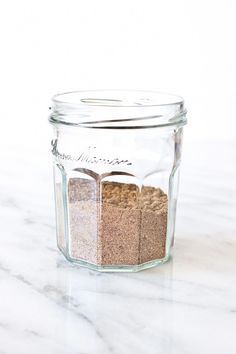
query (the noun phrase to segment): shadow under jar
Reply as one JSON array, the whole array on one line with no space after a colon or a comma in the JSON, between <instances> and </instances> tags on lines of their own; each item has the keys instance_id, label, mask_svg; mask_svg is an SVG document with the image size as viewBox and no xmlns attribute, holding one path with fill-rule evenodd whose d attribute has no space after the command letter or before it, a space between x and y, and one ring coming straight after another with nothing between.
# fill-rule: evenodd
<instances>
[{"instance_id":1,"label":"shadow under jar","mask_svg":"<svg viewBox=\"0 0 236 354\"><path fill-rule=\"evenodd\" d=\"M148 91L121 91L117 90L70 92L53 96L52 112L48 120L53 124L54 136L51 143L54 163L54 177L57 233L58 247L68 260L99 271L137 271L157 265L168 260L173 245L179 173L183 127L186 123L186 112L182 98L177 96Z\"/></svg>"}]
</instances>

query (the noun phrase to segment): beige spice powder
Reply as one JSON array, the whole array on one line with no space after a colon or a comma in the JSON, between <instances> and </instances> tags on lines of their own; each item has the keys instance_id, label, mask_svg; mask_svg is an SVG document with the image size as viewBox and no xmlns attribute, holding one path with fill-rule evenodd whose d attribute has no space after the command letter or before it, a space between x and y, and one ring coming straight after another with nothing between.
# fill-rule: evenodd
<instances>
[{"instance_id":1,"label":"beige spice powder","mask_svg":"<svg viewBox=\"0 0 236 354\"><path fill-rule=\"evenodd\" d=\"M71 178L68 183L69 215L69 226L70 230L69 251L72 258L79 260L83 260L98 265L135 265L158 259L164 258L165 252L167 221L167 213L168 201L167 196L161 189L152 187L143 186L140 191L137 185L113 182L104 182L98 183L93 179Z\"/></svg>"}]
</instances>

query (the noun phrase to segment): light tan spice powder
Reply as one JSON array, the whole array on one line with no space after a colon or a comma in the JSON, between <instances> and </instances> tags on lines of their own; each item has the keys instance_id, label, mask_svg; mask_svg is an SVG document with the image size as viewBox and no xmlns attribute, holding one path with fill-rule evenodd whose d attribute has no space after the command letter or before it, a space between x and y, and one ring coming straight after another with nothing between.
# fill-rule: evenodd
<instances>
[{"instance_id":1,"label":"light tan spice powder","mask_svg":"<svg viewBox=\"0 0 236 354\"><path fill-rule=\"evenodd\" d=\"M69 226L70 230L69 251L72 258L85 261L99 265L135 265L157 259L162 259L165 255L166 232L167 226L167 209L168 201L167 196L161 189L152 187L143 186L140 191L137 185L113 182L108 182L96 183L94 179L70 178L68 186L69 212Z\"/></svg>"}]
</instances>

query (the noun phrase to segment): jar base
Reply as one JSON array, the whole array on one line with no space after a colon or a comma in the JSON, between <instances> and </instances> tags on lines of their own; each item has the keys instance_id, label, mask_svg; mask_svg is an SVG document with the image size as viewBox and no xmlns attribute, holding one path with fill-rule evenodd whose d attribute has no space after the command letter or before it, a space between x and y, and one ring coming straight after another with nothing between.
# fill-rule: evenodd
<instances>
[{"instance_id":1,"label":"jar base","mask_svg":"<svg viewBox=\"0 0 236 354\"><path fill-rule=\"evenodd\" d=\"M70 263L76 264L82 267L88 268L99 272L121 272L125 273L126 272L133 273L141 271L147 269L152 268L167 262L171 257L171 256L172 255L168 254L163 258L154 260L140 264L134 265L99 265L84 261L85 260L79 260L71 257L67 254L61 249L59 248L60 251L64 256Z\"/></svg>"}]
</instances>

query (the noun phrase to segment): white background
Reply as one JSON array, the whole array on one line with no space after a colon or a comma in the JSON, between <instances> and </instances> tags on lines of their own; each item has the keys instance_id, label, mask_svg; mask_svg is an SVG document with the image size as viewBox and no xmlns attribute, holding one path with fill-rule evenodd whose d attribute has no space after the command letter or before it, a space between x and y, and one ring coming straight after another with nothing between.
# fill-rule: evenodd
<instances>
[{"instance_id":1,"label":"white background","mask_svg":"<svg viewBox=\"0 0 236 354\"><path fill-rule=\"evenodd\" d=\"M236 23L236 2L232 0L177 0L117 0L50 0L44 1L20 0L1 1L0 10L1 59L0 87L1 141L4 145L10 140L19 142L26 146L42 146L49 137L50 128L47 124L48 108L50 104L50 97L55 93L71 90L92 89L99 88L150 89L180 94L185 98L188 111L189 124L185 131L185 140L220 140L235 139L235 110L236 56L235 45Z\"/></svg>"}]
</instances>

